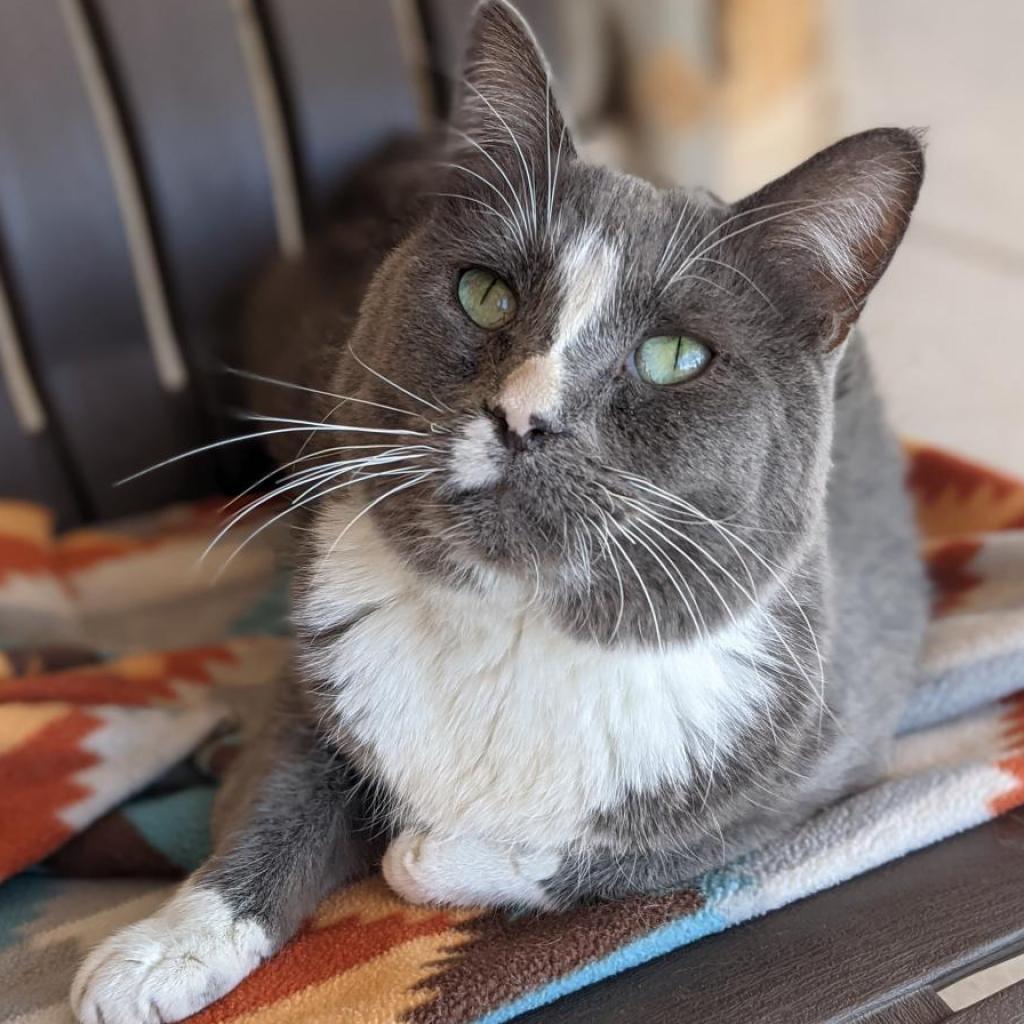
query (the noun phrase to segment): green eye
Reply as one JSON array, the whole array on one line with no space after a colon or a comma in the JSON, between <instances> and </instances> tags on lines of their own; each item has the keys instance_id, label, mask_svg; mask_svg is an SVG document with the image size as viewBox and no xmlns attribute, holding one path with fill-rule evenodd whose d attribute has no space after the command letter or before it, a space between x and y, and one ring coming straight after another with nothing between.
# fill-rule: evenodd
<instances>
[{"instance_id":1,"label":"green eye","mask_svg":"<svg viewBox=\"0 0 1024 1024\"><path fill-rule=\"evenodd\" d=\"M685 336L658 336L646 340L635 350L633 361L637 375L643 380L656 385L670 385L690 379L698 375L709 363L712 355L711 350L701 342Z\"/></svg>"},{"instance_id":2,"label":"green eye","mask_svg":"<svg viewBox=\"0 0 1024 1024\"><path fill-rule=\"evenodd\" d=\"M493 272L480 268L471 268L461 274L458 284L458 295L461 306L472 321L484 329L492 330L503 326L511 320L515 314L517 303L511 288Z\"/></svg>"}]
</instances>

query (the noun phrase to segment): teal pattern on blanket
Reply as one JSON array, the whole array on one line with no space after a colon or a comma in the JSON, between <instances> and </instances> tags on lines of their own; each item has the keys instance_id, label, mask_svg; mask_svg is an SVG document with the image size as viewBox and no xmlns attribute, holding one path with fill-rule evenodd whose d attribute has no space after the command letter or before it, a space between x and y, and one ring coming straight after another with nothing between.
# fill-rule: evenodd
<instances>
[{"instance_id":1,"label":"teal pattern on blanket","mask_svg":"<svg viewBox=\"0 0 1024 1024\"><path fill-rule=\"evenodd\" d=\"M216 788L208 785L192 787L175 793L135 800L124 806L122 813L147 843L180 868L184 875L199 866L211 851L210 815Z\"/></svg>"}]
</instances>

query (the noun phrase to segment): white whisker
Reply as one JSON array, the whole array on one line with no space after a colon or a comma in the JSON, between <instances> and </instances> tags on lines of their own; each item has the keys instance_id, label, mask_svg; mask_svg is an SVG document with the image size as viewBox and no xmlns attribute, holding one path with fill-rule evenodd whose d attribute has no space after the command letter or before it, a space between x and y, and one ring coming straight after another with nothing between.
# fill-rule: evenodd
<instances>
[{"instance_id":1,"label":"white whisker","mask_svg":"<svg viewBox=\"0 0 1024 1024\"><path fill-rule=\"evenodd\" d=\"M524 184L528 187L532 206L532 225L535 233L537 229L537 206L535 186L531 169L528 165L525 155L519 142L505 119L481 91L470 81L466 79L466 84L485 104L499 121L508 134L518 155L523 170Z\"/></svg>"},{"instance_id":2,"label":"white whisker","mask_svg":"<svg viewBox=\"0 0 1024 1024\"><path fill-rule=\"evenodd\" d=\"M309 393L328 397L339 400L335 410L345 403L352 403L365 405L421 419L426 419L423 414L409 410L350 395L343 395L303 385L296 384L276 378L232 367L226 367L224 372L249 380L261 382Z\"/></svg>"},{"instance_id":3,"label":"white whisker","mask_svg":"<svg viewBox=\"0 0 1024 1024\"><path fill-rule=\"evenodd\" d=\"M309 430L311 426L307 425L259 431L235 436L200 446L158 462L134 473L115 482L116 487L133 481L145 475L185 459L232 444L277 435L291 433L303 433ZM324 429L323 424L315 424L313 430Z\"/></svg>"},{"instance_id":4,"label":"white whisker","mask_svg":"<svg viewBox=\"0 0 1024 1024\"><path fill-rule=\"evenodd\" d=\"M362 368L383 382L388 384L408 397L439 413L444 412L441 408L399 384L366 363L354 350L351 345L347 345L349 353Z\"/></svg>"},{"instance_id":5,"label":"white whisker","mask_svg":"<svg viewBox=\"0 0 1024 1024\"><path fill-rule=\"evenodd\" d=\"M794 666L816 693L821 713L826 712L824 661L815 632L803 607L779 573L760 553L744 540L725 528L721 523L707 516L690 503L668 493L642 478L620 471L621 475L631 480L637 486L651 490L699 518L722 536L746 571L752 587L748 592L731 572L694 540L680 531L672 531L686 542L695 547L721 572L753 603L756 599L756 586L748 568L736 545L740 544L745 549L767 569L776 584L789 600L799 615L812 645L818 668L818 683L812 679L788 641L769 616L766 620L792 661Z\"/></svg>"},{"instance_id":6,"label":"white whisker","mask_svg":"<svg viewBox=\"0 0 1024 1024\"><path fill-rule=\"evenodd\" d=\"M778 219L821 206L821 202L794 200L761 205L752 209L738 212L711 228L697 244L694 251L685 258L682 264L661 288L662 295L698 259L706 256L726 242L749 231ZM783 211L742 226L720 237L714 236L739 219L752 216L779 207L787 207Z\"/></svg>"},{"instance_id":7,"label":"white whisker","mask_svg":"<svg viewBox=\"0 0 1024 1024\"><path fill-rule=\"evenodd\" d=\"M491 205L480 199L460 193L444 192L435 191L428 194L433 196L457 199L465 201L483 208L504 222L511 230L516 231L516 224L506 215L497 210Z\"/></svg>"},{"instance_id":8,"label":"white whisker","mask_svg":"<svg viewBox=\"0 0 1024 1024\"><path fill-rule=\"evenodd\" d=\"M674 257L676 238L684 217L691 211L691 197L688 193L685 198L683 207L677 219L661 257L655 269L654 275L656 280L663 273L666 263ZM689 237L696 225L696 216L691 216L687 229L687 236L685 241L689 242Z\"/></svg>"},{"instance_id":9,"label":"white whisker","mask_svg":"<svg viewBox=\"0 0 1024 1024\"><path fill-rule=\"evenodd\" d=\"M622 546L609 530L608 539L619 551L623 556L640 586L651 614L652 623L655 633L656 641L659 649L663 651L663 642L654 604L645 582L635 563ZM621 531L622 527L613 518L609 517L612 525Z\"/></svg>"},{"instance_id":10,"label":"white whisker","mask_svg":"<svg viewBox=\"0 0 1024 1024\"><path fill-rule=\"evenodd\" d=\"M683 602L688 615L700 634L700 627L697 623L697 612L695 604L691 603L690 598L684 594L677 580L683 580L677 569L674 573L670 568L671 562L667 563L657 551L664 552L653 539L650 531L645 531L650 543L628 531L624 527L620 527L626 536L646 549L661 569ZM683 581L692 596L693 593L684 579Z\"/></svg>"},{"instance_id":11,"label":"white whisker","mask_svg":"<svg viewBox=\"0 0 1024 1024\"><path fill-rule=\"evenodd\" d=\"M506 173L493 157L478 142L465 132L452 127L453 131L478 150L492 165L497 171L508 187L511 195L519 210L522 221L519 233L521 245L525 254L526 249L524 233L528 225L528 220L525 209L514 186Z\"/></svg>"},{"instance_id":12,"label":"white whisker","mask_svg":"<svg viewBox=\"0 0 1024 1024\"><path fill-rule=\"evenodd\" d=\"M393 495L425 481L429 476L441 472L437 469L418 470L415 478L391 489L371 502L347 524L337 537L323 557L324 562L331 556L350 529L364 516L384 500Z\"/></svg>"},{"instance_id":13,"label":"white whisker","mask_svg":"<svg viewBox=\"0 0 1024 1024\"><path fill-rule=\"evenodd\" d=\"M493 191L505 205L514 220L516 216L516 211L506 196L491 180L475 171L461 164L450 161L438 161L437 166L458 170L471 176ZM446 193L433 193L443 195Z\"/></svg>"},{"instance_id":14,"label":"white whisker","mask_svg":"<svg viewBox=\"0 0 1024 1024\"><path fill-rule=\"evenodd\" d=\"M297 429L307 429L315 431L363 433L419 437L431 437L429 433L423 431L405 430L388 428L358 427L350 425L318 423L285 417L280 417L256 413L240 412L239 418L248 421L274 423L293 425Z\"/></svg>"},{"instance_id":15,"label":"white whisker","mask_svg":"<svg viewBox=\"0 0 1024 1024\"><path fill-rule=\"evenodd\" d=\"M261 534L287 515L333 492L380 477L406 476L412 473L433 473L435 470L393 469L350 480L321 489L299 501L295 499L282 511L275 515L251 532L222 564L218 570L217 577L221 575L248 544ZM214 547L245 515L272 498L278 497L281 489L252 503L235 516L213 539L200 557L200 563L207 557ZM345 470L340 470L318 481L318 485L327 483L338 476L344 475ZM301 486L309 481L301 481L288 486Z\"/></svg>"},{"instance_id":16,"label":"white whisker","mask_svg":"<svg viewBox=\"0 0 1024 1024\"><path fill-rule=\"evenodd\" d=\"M439 451L434 447L422 445L413 445L396 447L389 444L380 443L378 444L364 444L333 446L310 453L302 454L274 468L252 483L222 505L220 510L223 514L242 498L278 475L284 476L287 469L300 463L323 458L341 452L359 450L412 450Z\"/></svg>"},{"instance_id":17,"label":"white whisker","mask_svg":"<svg viewBox=\"0 0 1024 1024\"><path fill-rule=\"evenodd\" d=\"M706 256L698 256L693 258L693 262L705 262L722 267L742 278L769 306L772 310L778 312L777 308L764 291L748 275L732 264Z\"/></svg>"}]
</instances>

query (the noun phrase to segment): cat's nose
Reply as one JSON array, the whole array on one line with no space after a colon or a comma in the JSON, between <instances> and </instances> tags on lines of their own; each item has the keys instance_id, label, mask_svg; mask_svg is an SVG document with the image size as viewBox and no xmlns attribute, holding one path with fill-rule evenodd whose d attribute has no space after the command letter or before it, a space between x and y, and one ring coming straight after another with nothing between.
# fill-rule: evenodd
<instances>
[{"instance_id":1,"label":"cat's nose","mask_svg":"<svg viewBox=\"0 0 1024 1024\"><path fill-rule=\"evenodd\" d=\"M485 406L495 423L500 440L512 452L529 450L559 431L554 425L558 408L561 373L558 363L549 353L528 358L513 370L503 382L498 392Z\"/></svg>"},{"instance_id":2,"label":"cat's nose","mask_svg":"<svg viewBox=\"0 0 1024 1024\"><path fill-rule=\"evenodd\" d=\"M510 417L506 410L499 404L488 404L484 409L495 425L497 437L508 450L515 453L531 450L550 436L561 432L548 419L534 414L529 416L528 420L514 415Z\"/></svg>"}]
</instances>

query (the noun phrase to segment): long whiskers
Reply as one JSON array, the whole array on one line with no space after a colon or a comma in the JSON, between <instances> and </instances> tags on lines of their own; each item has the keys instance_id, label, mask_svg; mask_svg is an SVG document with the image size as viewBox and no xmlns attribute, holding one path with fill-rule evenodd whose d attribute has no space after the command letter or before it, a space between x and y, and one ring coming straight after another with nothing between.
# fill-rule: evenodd
<instances>
[{"instance_id":1,"label":"long whiskers","mask_svg":"<svg viewBox=\"0 0 1024 1024\"><path fill-rule=\"evenodd\" d=\"M224 514L246 496L272 480L276 477L285 475L288 469L301 463L323 458L341 452L360 450L393 450L393 445L381 443L382 444L364 444L333 446L307 453L301 453L295 458L275 467L252 483L222 505L220 511Z\"/></svg>"},{"instance_id":2,"label":"long whiskers","mask_svg":"<svg viewBox=\"0 0 1024 1024\"><path fill-rule=\"evenodd\" d=\"M461 193L442 191L432 191L428 195L444 198L458 199L480 207L495 216L505 224L514 234L518 235L519 229L517 223L511 218L497 210L494 206L481 199ZM525 250L525 241L521 241L520 246Z\"/></svg>"},{"instance_id":3,"label":"long whiskers","mask_svg":"<svg viewBox=\"0 0 1024 1024\"><path fill-rule=\"evenodd\" d=\"M290 425L300 429L329 432L356 433L421 437L431 437L431 433L416 430L355 426L346 424L322 423L294 418L242 411L238 413L238 417L246 421Z\"/></svg>"},{"instance_id":4,"label":"long whiskers","mask_svg":"<svg viewBox=\"0 0 1024 1024\"><path fill-rule=\"evenodd\" d=\"M349 343L347 347L349 353L358 365L375 377L406 396L438 413L445 412L442 408L396 382L368 364L359 356Z\"/></svg>"},{"instance_id":5,"label":"long whiskers","mask_svg":"<svg viewBox=\"0 0 1024 1024\"><path fill-rule=\"evenodd\" d=\"M649 610L657 644L659 650L664 650L664 646L656 609L648 587L635 563L609 528L606 532L607 539L619 552L623 557L638 583L643 594ZM622 527L613 517L602 511L602 515L606 524L610 524L621 532L624 532Z\"/></svg>"},{"instance_id":6,"label":"long whiskers","mask_svg":"<svg viewBox=\"0 0 1024 1024\"><path fill-rule=\"evenodd\" d=\"M265 383L303 392L327 397L337 400L338 404L334 408L334 412L344 404L349 403L364 405L399 414L425 420L433 425L431 421L422 414L411 410L349 395L344 395L310 386L302 385L266 375L231 367L225 367L225 373L252 381Z\"/></svg>"},{"instance_id":7,"label":"long whiskers","mask_svg":"<svg viewBox=\"0 0 1024 1024\"><path fill-rule=\"evenodd\" d=\"M463 139L476 149L496 170L508 188L512 198L519 212L519 218L513 218L521 248L525 255L526 249L526 238L529 233L529 221L524 207L518 193L511 180L501 166L488 151L467 133L452 126L451 131Z\"/></svg>"},{"instance_id":8,"label":"long whiskers","mask_svg":"<svg viewBox=\"0 0 1024 1024\"><path fill-rule=\"evenodd\" d=\"M336 538L322 558L324 562L328 561L343 539L356 523L381 503L394 495L426 481L431 476L442 471L438 469L425 469L417 472L413 478L390 489L367 504L357 515L353 517Z\"/></svg>"},{"instance_id":9,"label":"long whiskers","mask_svg":"<svg viewBox=\"0 0 1024 1024\"><path fill-rule=\"evenodd\" d=\"M517 153L521 164L524 182L529 191L532 217L532 227L535 233L537 228L537 202L535 185L532 170L527 161L520 143L506 120L490 101L468 78L465 83L488 108L497 119L508 134Z\"/></svg>"},{"instance_id":10,"label":"long whiskers","mask_svg":"<svg viewBox=\"0 0 1024 1024\"><path fill-rule=\"evenodd\" d=\"M787 639L769 617L767 621L796 668L818 696L820 714L826 714L824 661L816 633L803 607L776 567L751 545L712 517L707 516L692 504L658 487L646 479L620 470L619 475L630 481L635 487L655 494L670 504L683 509L720 534L744 569L750 583L749 590L740 583L733 574L688 534L673 528L662 520L662 527L696 549L720 572L727 578L751 601L755 600L756 586L748 565L739 550L740 546L766 569L779 589L788 599L800 617L812 647L818 670L816 681L811 678ZM648 515L658 515L649 510Z\"/></svg>"},{"instance_id":11,"label":"long whiskers","mask_svg":"<svg viewBox=\"0 0 1024 1024\"><path fill-rule=\"evenodd\" d=\"M385 449L382 453L307 468L288 475L285 480L271 491L252 500L234 514L212 539L200 557L200 563L238 525L260 508L295 491L301 492L291 498L287 506L255 529L247 536L220 568L219 573L223 572L242 550L258 536L290 513L338 490L378 478L404 474L432 472L409 464L430 456L436 449L423 446L401 446ZM345 476L350 478L339 484L333 482Z\"/></svg>"},{"instance_id":12,"label":"long whiskers","mask_svg":"<svg viewBox=\"0 0 1024 1024\"><path fill-rule=\"evenodd\" d=\"M179 461L234 444L283 434L302 433L312 430L328 429L326 425L299 421L289 421L302 424L300 425L250 432L202 445L160 461L117 481L114 486L121 486ZM356 432L360 428L347 428ZM419 436L430 436L423 434Z\"/></svg>"}]
</instances>

